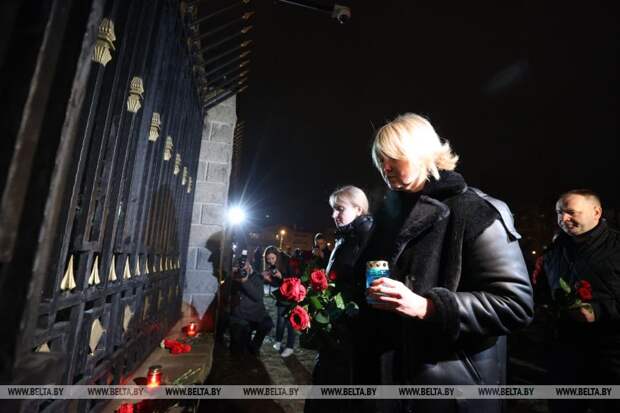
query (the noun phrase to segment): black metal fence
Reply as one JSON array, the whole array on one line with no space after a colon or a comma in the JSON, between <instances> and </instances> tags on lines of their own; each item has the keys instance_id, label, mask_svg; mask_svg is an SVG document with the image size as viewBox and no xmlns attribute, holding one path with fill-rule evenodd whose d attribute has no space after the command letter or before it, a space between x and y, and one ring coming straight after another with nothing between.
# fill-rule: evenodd
<instances>
[{"instance_id":1,"label":"black metal fence","mask_svg":"<svg viewBox=\"0 0 620 413\"><path fill-rule=\"evenodd\" d=\"M70 157L62 161L71 163L71 190L67 191L56 244L57 258L44 285L34 333L26 339L28 348L36 352L64 353L67 357L61 381L67 384L117 384L149 354L180 315L183 267L193 199L192 180L197 167L203 121L201 106L193 83L191 67L183 40L183 29L175 2L118 0L106 3L93 52L93 64L86 86L86 98L79 117L79 138ZM47 411L67 411L69 400L31 403L30 410ZM97 401L86 400L79 403L78 411L94 409Z\"/></svg>"},{"instance_id":2,"label":"black metal fence","mask_svg":"<svg viewBox=\"0 0 620 413\"><path fill-rule=\"evenodd\" d=\"M195 178L206 110L246 87L248 58L248 0L217 0L213 2L166 0L57 0L41 3L35 0L10 0L0 4L4 24L0 28L0 134L0 193L0 326L7 336L0 343L0 383L33 384L120 384L146 358L180 316L185 259L191 220ZM38 400L21 403L20 410L37 412L98 411L104 404L100 401Z\"/></svg>"}]
</instances>

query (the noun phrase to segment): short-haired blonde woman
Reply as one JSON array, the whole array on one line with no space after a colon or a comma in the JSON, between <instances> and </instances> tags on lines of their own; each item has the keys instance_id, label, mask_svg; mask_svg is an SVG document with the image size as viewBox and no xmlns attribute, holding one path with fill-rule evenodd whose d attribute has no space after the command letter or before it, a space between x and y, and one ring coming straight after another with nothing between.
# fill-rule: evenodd
<instances>
[{"instance_id":1,"label":"short-haired blonde woman","mask_svg":"<svg viewBox=\"0 0 620 413\"><path fill-rule=\"evenodd\" d=\"M458 159L447 142L440 139L430 122L421 116L409 113L398 117L378 130L372 147L372 158L389 189L381 214L377 214L377 226L367 248L366 259L384 259L389 261L392 277L375 280L367 291L370 297L380 302L372 305L379 324L391 314L396 315L397 323L388 330L391 340L385 335L379 336L373 327L365 327L368 340L377 344L392 343L391 356L380 358L382 382L418 385L496 385L505 383L506 357L505 335L529 323L533 315L532 290L523 257L517 241L520 237L514 228L511 214L506 204L468 186L462 176L454 171ZM443 412L474 411L499 412L502 408L502 400L442 400L393 400L390 411Z\"/></svg>"},{"instance_id":2,"label":"short-haired blonde woman","mask_svg":"<svg viewBox=\"0 0 620 413\"><path fill-rule=\"evenodd\" d=\"M359 304L363 297L360 293L360 285L355 268L368 240L373 227L373 218L369 214L369 203L364 191L357 187L350 185L336 189L330 196L329 203L332 209L332 217L336 225L335 245L328 262L326 273L335 282L336 288L347 302L354 301ZM355 320L345 316L334 322L331 334L332 344L320 349L313 372L313 385L353 385L353 374L354 346L361 344L354 343L351 333ZM313 412L349 412L353 407L349 400L321 400L311 399L306 401L304 411L308 413Z\"/></svg>"}]
</instances>

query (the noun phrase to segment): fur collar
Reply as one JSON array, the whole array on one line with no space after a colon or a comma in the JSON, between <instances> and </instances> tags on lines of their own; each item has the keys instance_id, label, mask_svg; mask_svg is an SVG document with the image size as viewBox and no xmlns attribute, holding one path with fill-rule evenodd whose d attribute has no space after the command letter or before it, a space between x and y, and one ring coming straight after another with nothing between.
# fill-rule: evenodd
<instances>
[{"instance_id":1,"label":"fur collar","mask_svg":"<svg viewBox=\"0 0 620 413\"><path fill-rule=\"evenodd\" d=\"M346 238L348 236L355 236L360 232L364 232L369 230L372 226L373 220L372 216L368 215L362 215L357 217L350 223L342 227L337 227L335 234L336 239L342 238Z\"/></svg>"},{"instance_id":2,"label":"fur collar","mask_svg":"<svg viewBox=\"0 0 620 413\"><path fill-rule=\"evenodd\" d=\"M467 186L462 176L456 172L446 171L440 171L440 179L431 178L422 191L418 199L414 199L412 207L405 219L396 239L395 248L393 255L390 260L392 264L396 262L402 253L409 241L417 237L436 223L449 217L450 213L449 207L441 201L452 196L460 194L466 190ZM391 191L388 195L388 200L391 198L399 204L398 209L411 202L411 198L416 195L404 192Z\"/></svg>"}]
</instances>

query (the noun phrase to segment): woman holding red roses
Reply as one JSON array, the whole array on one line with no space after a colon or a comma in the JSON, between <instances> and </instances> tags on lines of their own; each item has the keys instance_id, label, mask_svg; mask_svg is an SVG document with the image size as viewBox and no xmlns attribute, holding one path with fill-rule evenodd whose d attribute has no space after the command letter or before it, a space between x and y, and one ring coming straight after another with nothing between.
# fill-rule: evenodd
<instances>
[{"instance_id":1,"label":"woman holding red roses","mask_svg":"<svg viewBox=\"0 0 620 413\"><path fill-rule=\"evenodd\" d=\"M298 278L290 273L288 269L282 253L274 246L269 246L264 251L263 258L264 270L262 274L264 279L272 285L286 290L286 295L293 297L299 297L302 293L298 287L304 288L299 282ZM278 301L276 304L277 309L276 328L276 342L273 347L280 352L281 356L285 358L293 354L295 342L296 333L286 316L288 309L282 302ZM285 346L282 345L285 329L287 334ZM305 288L303 294L305 297ZM293 300L297 302L302 300Z\"/></svg>"},{"instance_id":2,"label":"woman holding red roses","mask_svg":"<svg viewBox=\"0 0 620 413\"><path fill-rule=\"evenodd\" d=\"M346 302L353 301L359 303L362 298L358 293L361 289L355 277L355 268L361 253L364 249L373 227L373 219L368 213L369 205L367 197L361 189L354 186L345 186L334 191L328 200L333 211L332 216L337 227L335 245L330 257L326 271L316 271L310 274L310 281L312 288L321 291L327 288L328 282L335 282L336 288L342 295ZM313 384L322 385L344 385L353 384L353 343L351 330L354 319L347 317L335 321L332 326L331 344L320 349L313 372ZM304 412L343 412L350 411L352 407L348 400L325 400L313 399L306 401Z\"/></svg>"}]
</instances>

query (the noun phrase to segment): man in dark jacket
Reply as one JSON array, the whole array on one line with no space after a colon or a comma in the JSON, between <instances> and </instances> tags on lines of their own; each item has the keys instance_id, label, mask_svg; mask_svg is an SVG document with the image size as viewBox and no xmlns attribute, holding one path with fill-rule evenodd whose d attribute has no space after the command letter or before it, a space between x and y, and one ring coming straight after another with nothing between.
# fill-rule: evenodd
<instances>
[{"instance_id":1,"label":"man in dark jacket","mask_svg":"<svg viewBox=\"0 0 620 413\"><path fill-rule=\"evenodd\" d=\"M562 231L544 256L543 267L556 316L556 333L550 358L549 384L606 384L620 384L620 234L609 227L602 217L602 209L599 197L590 190L580 189L570 191L562 195L556 203L557 221ZM554 412L586 412L590 406L595 411L620 411L620 405L617 400L555 400L550 404ZM571 309L575 297L579 298L581 305ZM568 295L561 287L561 283L572 290Z\"/></svg>"},{"instance_id":2,"label":"man in dark jacket","mask_svg":"<svg viewBox=\"0 0 620 413\"><path fill-rule=\"evenodd\" d=\"M327 241L325 237L322 233L317 233L314 238L314 247L312 250L314 265L324 269L327 267L331 253L331 251L327 245Z\"/></svg>"},{"instance_id":3,"label":"man in dark jacket","mask_svg":"<svg viewBox=\"0 0 620 413\"><path fill-rule=\"evenodd\" d=\"M265 337L273 327L273 322L266 311L263 300L264 294L264 281L262 275L254 270L247 261L243 269L233 268L233 279L232 304L230 321L231 343L231 351L236 354L242 354L248 351L254 355L258 355L262 344ZM253 331L255 331L254 337L250 338Z\"/></svg>"}]
</instances>

